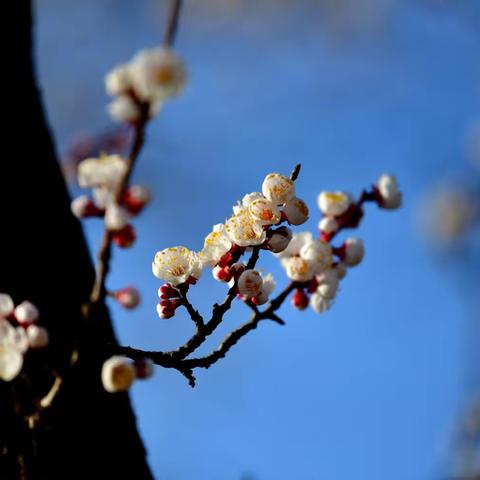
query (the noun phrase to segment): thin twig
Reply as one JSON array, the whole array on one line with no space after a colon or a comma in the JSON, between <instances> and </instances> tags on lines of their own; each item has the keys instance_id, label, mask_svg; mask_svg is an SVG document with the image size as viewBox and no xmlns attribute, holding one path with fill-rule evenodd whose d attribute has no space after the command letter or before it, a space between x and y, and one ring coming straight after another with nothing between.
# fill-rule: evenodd
<instances>
[{"instance_id":1,"label":"thin twig","mask_svg":"<svg viewBox=\"0 0 480 480\"><path fill-rule=\"evenodd\" d=\"M168 15L167 26L165 30L163 41L163 45L167 47L171 47L172 46L178 29L178 25L181 7L182 7L182 0L171 0L170 9Z\"/></svg>"},{"instance_id":2,"label":"thin twig","mask_svg":"<svg viewBox=\"0 0 480 480\"><path fill-rule=\"evenodd\" d=\"M140 117L134 128L134 138L132 146L126 162L126 171L123 177L117 186L115 193L116 202L119 203L122 195L129 182L131 176L137 159L145 141L145 128L149 118L148 115L149 108L148 104L140 104ZM97 256L97 273L90 299L90 303L97 303L105 297L106 293L105 283L110 267L110 263L112 255L112 239L111 232L106 228L103 235L101 246Z\"/></svg>"}]
</instances>

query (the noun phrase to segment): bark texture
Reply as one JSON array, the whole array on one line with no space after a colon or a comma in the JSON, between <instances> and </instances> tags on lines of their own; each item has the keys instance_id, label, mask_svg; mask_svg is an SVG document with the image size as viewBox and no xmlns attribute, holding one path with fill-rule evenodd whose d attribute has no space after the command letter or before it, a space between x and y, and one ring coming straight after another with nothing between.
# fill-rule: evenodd
<instances>
[{"instance_id":1,"label":"bark texture","mask_svg":"<svg viewBox=\"0 0 480 480\"><path fill-rule=\"evenodd\" d=\"M26 374L11 383L0 382L0 479L5 480L24 478L69 479L152 479L144 451L127 394L107 394L101 386L99 372L104 357L105 345L116 341L107 310L103 303L96 307L92 321L85 328L80 308L88 299L94 280L94 269L80 225L70 212L70 199L57 160L43 111L32 62L32 20L30 0L16 0L5 5L3 18L9 26L10 38L3 48L8 60L4 80L7 127L2 137L3 149L0 194L1 230L0 239L0 291L11 294L16 303L28 299L37 305L41 313L41 322L50 330L51 346L48 352L32 355L25 366ZM54 406L43 414L34 430L29 428L21 417L35 409L35 400L48 390L54 379L43 364L49 361L61 374L68 370L70 353L76 337L81 330L86 343L78 363L66 377Z\"/></svg>"}]
</instances>

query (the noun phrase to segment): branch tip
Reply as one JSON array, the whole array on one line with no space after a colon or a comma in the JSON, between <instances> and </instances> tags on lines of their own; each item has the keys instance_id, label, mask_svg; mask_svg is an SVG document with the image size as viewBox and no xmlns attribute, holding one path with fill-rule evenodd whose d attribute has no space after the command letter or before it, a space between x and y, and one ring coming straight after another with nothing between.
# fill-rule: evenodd
<instances>
[{"instance_id":1,"label":"branch tip","mask_svg":"<svg viewBox=\"0 0 480 480\"><path fill-rule=\"evenodd\" d=\"M290 179L293 181L294 181L298 178L301 168L301 164L297 164L292 171L290 175Z\"/></svg>"}]
</instances>

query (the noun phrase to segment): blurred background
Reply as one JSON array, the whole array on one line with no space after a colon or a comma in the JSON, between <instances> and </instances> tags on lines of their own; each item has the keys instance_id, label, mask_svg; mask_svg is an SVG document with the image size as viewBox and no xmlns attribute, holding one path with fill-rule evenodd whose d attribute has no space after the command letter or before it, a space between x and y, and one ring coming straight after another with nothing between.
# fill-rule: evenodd
<instances>
[{"instance_id":1,"label":"blurred background","mask_svg":"<svg viewBox=\"0 0 480 480\"><path fill-rule=\"evenodd\" d=\"M480 3L469 0L186 0L175 48L188 65L190 83L183 97L169 103L148 128L148 142L135 173L135 183L147 184L154 190L155 201L136 223L139 237L132 250L116 251L109 287L138 286L143 294L142 307L132 313L110 306L121 343L152 349L167 350L182 344L192 331L192 323L184 314L163 322L155 313L159 282L150 272L155 251L178 244L199 250L212 225L228 218L232 205L246 193L258 190L265 174L276 170L288 174L296 162L303 165L296 192L312 206L307 228L314 231L320 217L315 198L321 189L344 189L357 194L385 172L396 173L404 192L405 206L392 214L370 205L357 235L364 238L367 254L361 266L350 271L333 308L324 315L295 311L286 303L280 312L288 326L262 325L208 371L198 371L198 385L193 391L178 372L159 368L151 381L136 383L131 393L155 477L164 480L436 480L477 478L480 407L474 402L480 386L480 231L478 226L480 189ZM160 43L168 3L158 0L85 0L81 2L37 1L36 44L39 79L53 133L68 176L79 152L96 154L98 149L124 150L125 132L111 134L113 126L105 112L104 74L114 65L129 59L138 49ZM225 287L206 275L191 294L203 314L225 294ZM203 353L215 348L224 334L247 319L249 311L239 303ZM260 265L275 276L280 289L287 281L277 261L266 254ZM93 253L97 248L103 224L94 220L84 224Z\"/></svg>"}]
</instances>

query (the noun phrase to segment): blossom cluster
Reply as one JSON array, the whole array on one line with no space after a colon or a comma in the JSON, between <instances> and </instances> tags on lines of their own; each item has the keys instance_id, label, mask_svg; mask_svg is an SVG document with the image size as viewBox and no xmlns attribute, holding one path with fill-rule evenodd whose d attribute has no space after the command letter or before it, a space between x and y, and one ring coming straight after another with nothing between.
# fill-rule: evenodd
<instances>
[{"instance_id":1,"label":"blossom cluster","mask_svg":"<svg viewBox=\"0 0 480 480\"><path fill-rule=\"evenodd\" d=\"M150 189L139 185L128 186L121 190L121 186L127 172L127 160L119 155L103 155L98 158L87 158L78 164L78 180L80 187L91 190L92 196L82 195L73 200L71 206L73 214L79 218L99 217L104 219L106 229L110 232L111 240L121 248L131 247L136 238L135 230L131 223L132 218L140 214L151 198Z\"/></svg>"},{"instance_id":2,"label":"blossom cluster","mask_svg":"<svg viewBox=\"0 0 480 480\"><path fill-rule=\"evenodd\" d=\"M156 253L152 265L153 274L167 283L159 288L160 302L156 308L160 318L172 318L176 308L181 305L178 289L185 285L194 284L200 277L204 268L212 268L214 279L237 286L238 292L245 300L249 300L258 305L266 303L274 287L272 275L263 276L254 269L246 269L246 265L238 261L246 249L256 246L275 252L280 252L287 247L292 237L291 228L280 224L300 225L308 219L309 212L306 203L296 196L294 182L290 178L278 173L273 173L266 176L262 185L262 191L248 194L233 207L233 214L222 224L216 224L205 239L203 248L198 252L192 251L183 246L171 247Z\"/></svg>"},{"instance_id":3,"label":"blossom cluster","mask_svg":"<svg viewBox=\"0 0 480 480\"><path fill-rule=\"evenodd\" d=\"M318 206L323 216L318 225L319 233L319 238L314 238L310 232L302 232L294 235L287 248L276 255L279 259L287 275L296 285L296 289L292 299L292 305L301 310L305 309L309 304L314 311L322 313L330 308L339 290L340 281L345 277L348 268L356 266L362 261L365 253L363 241L355 237L347 238L338 248L332 245L331 240L341 229L357 227L363 215L363 201L375 201L380 208L392 210L401 206L402 196L395 177L388 174L383 174L369 192L365 192L357 203L350 194L340 191L322 191L318 197Z\"/></svg>"},{"instance_id":4,"label":"blossom cluster","mask_svg":"<svg viewBox=\"0 0 480 480\"><path fill-rule=\"evenodd\" d=\"M48 331L43 327L38 325L39 313L35 305L28 301L25 301L16 306L9 295L2 293L0 295L0 379L7 381L12 381L20 372L23 365L24 356L29 349L40 349L46 347L49 342L49 338Z\"/></svg>"},{"instance_id":5,"label":"blossom cluster","mask_svg":"<svg viewBox=\"0 0 480 480\"><path fill-rule=\"evenodd\" d=\"M148 117L155 115L160 109L166 99L180 94L186 83L186 72L183 62L166 46L140 50L128 63L117 66L107 74L105 81L107 93L115 99L106 107L110 115L114 120L131 123L137 123L145 110Z\"/></svg>"}]
</instances>

